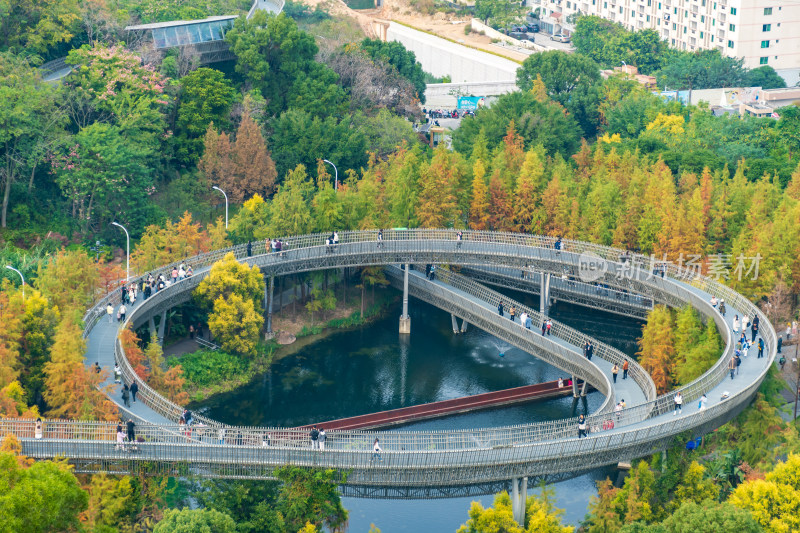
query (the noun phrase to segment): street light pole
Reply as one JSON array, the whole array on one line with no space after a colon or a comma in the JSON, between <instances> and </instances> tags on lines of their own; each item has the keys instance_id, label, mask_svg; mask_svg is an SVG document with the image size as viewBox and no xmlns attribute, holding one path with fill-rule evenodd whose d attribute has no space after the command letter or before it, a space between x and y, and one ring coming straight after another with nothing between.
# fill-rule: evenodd
<instances>
[{"instance_id":1,"label":"street light pole","mask_svg":"<svg viewBox=\"0 0 800 533\"><path fill-rule=\"evenodd\" d=\"M24 303L25 297L25 292L24 288L25 286L25 282L23 274L18 270L8 265L7 264L5 268L9 269L17 273L21 277L22 283L22 297Z\"/></svg>"},{"instance_id":2,"label":"street light pole","mask_svg":"<svg viewBox=\"0 0 800 533\"><path fill-rule=\"evenodd\" d=\"M227 230L228 226L228 198L226 193L222 189L217 186L213 186L212 189L216 190L222 193L225 199L225 227Z\"/></svg>"},{"instance_id":3,"label":"street light pole","mask_svg":"<svg viewBox=\"0 0 800 533\"><path fill-rule=\"evenodd\" d=\"M323 159L324 162L329 164L334 167L335 173L335 182L334 189L338 191L338 170L335 164L334 164L330 161L326 159Z\"/></svg>"},{"instance_id":4,"label":"street light pole","mask_svg":"<svg viewBox=\"0 0 800 533\"><path fill-rule=\"evenodd\" d=\"M126 236L126 284L129 280L130 276L129 268L130 264L129 265L130 253L130 245L129 234L127 230L124 226L120 224L116 222L112 222L112 225L119 227L125 232Z\"/></svg>"}]
</instances>

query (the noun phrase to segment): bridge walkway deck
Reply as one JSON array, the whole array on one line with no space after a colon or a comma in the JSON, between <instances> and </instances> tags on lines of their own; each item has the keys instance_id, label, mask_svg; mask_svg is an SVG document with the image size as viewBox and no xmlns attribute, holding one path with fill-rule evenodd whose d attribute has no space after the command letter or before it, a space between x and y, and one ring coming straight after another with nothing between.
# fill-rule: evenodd
<instances>
[{"instance_id":1,"label":"bridge walkway deck","mask_svg":"<svg viewBox=\"0 0 800 533\"><path fill-rule=\"evenodd\" d=\"M616 402L624 399L627 406L639 405L647 401L644 392L633 379L623 379L623 373L620 369L617 381L614 385L615 389ZM456 292L476 305L496 311L496 306L435 278L431 283L443 285ZM591 361L610 377L613 364L595 355ZM583 356L583 347L575 346L564 340L551 335L547 338ZM500 295L507 306L514 305L519 310L526 307L510 298ZM426 279L423 273L413 270L409 274L422 279ZM532 334L541 335L541 330L532 329ZM519 315L522 311L518 311L515 321L519 324ZM565 380L570 376L564 376Z\"/></svg>"}]
</instances>

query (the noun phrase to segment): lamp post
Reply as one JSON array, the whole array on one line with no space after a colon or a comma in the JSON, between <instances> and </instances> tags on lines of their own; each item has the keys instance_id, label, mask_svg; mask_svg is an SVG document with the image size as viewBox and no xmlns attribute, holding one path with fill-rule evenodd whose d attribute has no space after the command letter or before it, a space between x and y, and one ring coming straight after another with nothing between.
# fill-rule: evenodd
<instances>
[{"instance_id":1,"label":"lamp post","mask_svg":"<svg viewBox=\"0 0 800 533\"><path fill-rule=\"evenodd\" d=\"M119 227L125 232L126 236L126 284L130 277L129 268L129 263L130 253L129 246L130 242L129 238L129 234L127 230L124 226L120 224L116 222L112 222L112 225Z\"/></svg>"},{"instance_id":2,"label":"lamp post","mask_svg":"<svg viewBox=\"0 0 800 533\"><path fill-rule=\"evenodd\" d=\"M334 167L335 173L335 180L334 189L338 191L338 170L335 164L334 164L330 161L326 159L323 159L324 162L329 164Z\"/></svg>"},{"instance_id":3,"label":"lamp post","mask_svg":"<svg viewBox=\"0 0 800 533\"><path fill-rule=\"evenodd\" d=\"M23 274L18 270L11 266L7 265L4 267L17 273L21 277L22 283L22 298L24 303L25 297L25 293L24 289L25 285L25 282Z\"/></svg>"},{"instance_id":4,"label":"lamp post","mask_svg":"<svg viewBox=\"0 0 800 533\"><path fill-rule=\"evenodd\" d=\"M225 199L225 227L227 230L228 226L228 198L226 193L222 189L217 186L213 186L212 189L216 190L222 193Z\"/></svg>"}]
</instances>

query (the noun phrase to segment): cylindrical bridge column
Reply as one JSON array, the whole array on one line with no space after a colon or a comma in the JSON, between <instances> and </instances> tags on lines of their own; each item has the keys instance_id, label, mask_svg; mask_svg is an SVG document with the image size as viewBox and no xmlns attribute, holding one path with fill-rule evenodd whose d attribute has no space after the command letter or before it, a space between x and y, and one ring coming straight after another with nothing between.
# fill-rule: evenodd
<instances>
[{"instance_id":1,"label":"cylindrical bridge column","mask_svg":"<svg viewBox=\"0 0 800 533\"><path fill-rule=\"evenodd\" d=\"M582 384L580 393L584 398L586 395L587 385L587 381L584 380Z\"/></svg>"},{"instance_id":2,"label":"cylindrical bridge column","mask_svg":"<svg viewBox=\"0 0 800 533\"><path fill-rule=\"evenodd\" d=\"M158 341L159 345L163 346L164 339L165 333L165 329L167 318L167 312L166 310L161 313L160 320L158 327Z\"/></svg>"},{"instance_id":3,"label":"cylindrical bridge column","mask_svg":"<svg viewBox=\"0 0 800 533\"><path fill-rule=\"evenodd\" d=\"M265 309L267 313L266 330L268 334L272 334L272 311L274 295L274 276L270 276L268 285L265 289Z\"/></svg>"},{"instance_id":4,"label":"cylindrical bridge column","mask_svg":"<svg viewBox=\"0 0 800 533\"><path fill-rule=\"evenodd\" d=\"M574 399L579 397L577 382L575 375L571 376L573 394Z\"/></svg>"},{"instance_id":5,"label":"cylindrical bridge column","mask_svg":"<svg viewBox=\"0 0 800 533\"><path fill-rule=\"evenodd\" d=\"M459 332L459 328L457 319L456 315L451 313L451 319L453 332L454 334L458 334Z\"/></svg>"},{"instance_id":6,"label":"cylindrical bridge column","mask_svg":"<svg viewBox=\"0 0 800 533\"><path fill-rule=\"evenodd\" d=\"M399 323L399 333L410 334L410 317L408 313L408 297L409 273L410 265L406 262L404 272L403 295L403 308Z\"/></svg>"},{"instance_id":7,"label":"cylindrical bridge column","mask_svg":"<svg viewBox=\"0 0 800 533\"><path fill-rule=\"evenodd\" d=\"M468 329L469 324L466 319L463 319L461 327L461 331L462 333L466 333Z\"/></svg>"},{"instance_id":8,"label":"cylindrical bridge column","mask_svg":"<svg viewBox=\"0 0 800 533\"><path fill-rule=\"evenodd\" d=\"M525 523L527 492L527 477L522 478L513 478L511 482L512 486L511 502L512 504L512 514L515 521L523 528Z\"/></svg>"},{"instance_id":9,"label":"cylindrical bridge column","mask_svg":"<svg viewBox=\"0 0 800 533\"><path fill-rule=\"evenodd\" d=\"M542 272L540 275L540 313L544 316L548 315L549 310L550 294L550 290L551 274Z\"/></svg>"}]
</instances>

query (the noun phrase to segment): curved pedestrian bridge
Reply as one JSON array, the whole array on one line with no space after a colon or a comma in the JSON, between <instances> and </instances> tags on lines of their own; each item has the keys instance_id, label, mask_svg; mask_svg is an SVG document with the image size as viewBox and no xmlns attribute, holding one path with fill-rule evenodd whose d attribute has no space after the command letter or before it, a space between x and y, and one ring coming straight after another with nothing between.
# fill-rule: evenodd
<instances>
[{"instance_id":1,"label":"curved pedestrian bridge","mask_svg":"<svg viewBox=\"0 0 800 533\"><path fill-rule=\"evenodd\" d=\"M764 315L742 295L694 272L608 247L566 240L560 250L554 249L554 238L489 232L465 232L460 242L452 230L385 231L380 245L375 231L342 233L336 247L325 246L323 234L285 238L283 253L247 256L245 245L217 251L187 260L195 268L195 276L179 282L136 305L127 316L127 325L140 326L153 316L187 300L213 263L232 251L239 261L259 266L272 288L274 277L299 272L345 267L428 264L502 268L595 281L611 288L671 306L692 305L709 320L714 320L725 345L718 361L701 377L681 389L685 407L680 415L673 415L675 390L656 398L651 378L634 364L628 381L611 384L609 368L623 356L609 347L599 349L592 362L583 357L581 346L587 337L556 323L553 336L542 336L536 331L543 317L531 309L535 330L528 330L496 313L498 294L475 282L439 268L434 283L406 271L390 275L408 277L409 292L591 384L607 397L600 410L588 417L589 437L578 438L576 418L508 427L446 431L330 431L325 451L312 449L305 429L230 427L200 416L188 434L175 425L183 410L140 382L139 400L130 410L120 406L121 416L135 418L142 441L135 450L114 448L113 424L46 421L44 439L35 439L32 421L0 420L3 433L13 431L22 440L24 454L38 459L67 456L80 472L144 472L221 477L268 478L279 465L333 468L347 474L342 480L347 493L376 497L447 496L496 491L512 479L568 477L593 468L647 455L672 445L676 436L701 435L730 420L750 402L776 355L776 334ZM118 326L102 320L107 302L118 303L117 291L100 300L86 315L87 364L112 365L116 355L128 384L136 377L117 340ZM766 343L765 358L745 357L734 380L727 370L735 348L731 330L733 314L754 316L760 316L760 333ZM624 392L628 408L620 413L611 412L623 386L639 390L639 394ZM712 295L725 300L729 312L723 317L708 303ZM377 437L382 445L381 461L374 458L371 445ZM698 397L707 394L707 407L698 409ZM110 396L120 403L117 389Z\"/></svg>"}]
</instances>

